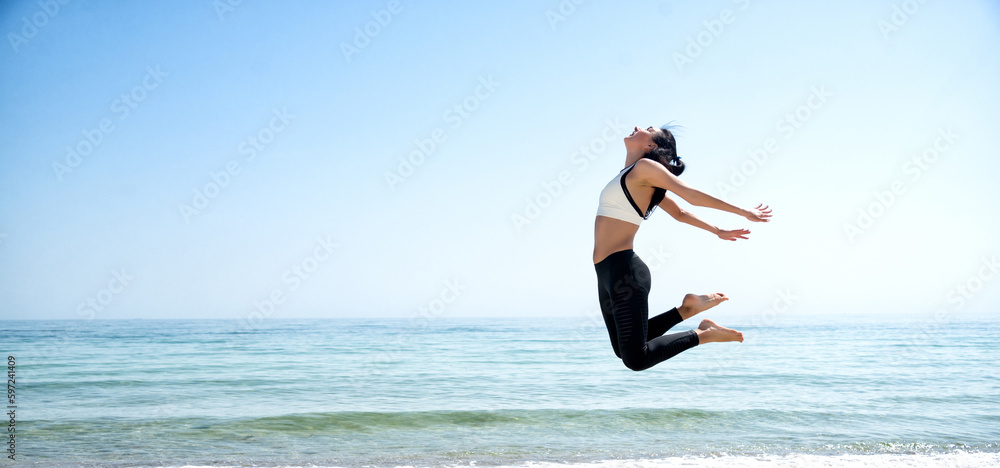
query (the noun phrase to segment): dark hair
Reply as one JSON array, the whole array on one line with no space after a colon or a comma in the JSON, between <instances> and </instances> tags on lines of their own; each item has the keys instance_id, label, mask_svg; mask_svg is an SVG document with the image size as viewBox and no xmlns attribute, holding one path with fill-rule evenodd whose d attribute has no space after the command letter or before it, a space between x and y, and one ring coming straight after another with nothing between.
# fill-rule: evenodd
<instances>
[{"instance_id":1,"label":"dark hair","mask_svg":"<svg viewBox=\"0 0 1000 468\"><path fill-rule=\"evenodd\" d=\"M685 165L677 154L675 137L669 129L674 128L668 124L660 127L661 132L654 132L652 137L653 141L657 146L646 153L642 158L647 158L660 163L675 176L680 176L685 169ZM655 206L659 204L664 198L666 189L656 187L654 191L647 213Z\"/></svg>"},{"instance_id":2,"label":"dark hair","mask_svg":"<svg viewBox=\"0 0 1000 468\"><path fill-rule=\"evenodd\" d=\"M673 174L677 176L681 175L685 169L685 165L677 154L675 137L670 130L672 127L668 125L660 126L660 132L653 132L652 139L657 146L649 151L643 157L648 158L661 163Z\"/></svg>"}]
</instances>

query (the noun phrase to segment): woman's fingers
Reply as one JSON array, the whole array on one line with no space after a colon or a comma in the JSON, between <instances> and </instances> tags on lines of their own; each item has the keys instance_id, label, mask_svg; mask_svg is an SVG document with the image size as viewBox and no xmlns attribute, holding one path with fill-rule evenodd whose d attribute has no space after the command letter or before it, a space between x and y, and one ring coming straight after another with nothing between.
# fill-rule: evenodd
<instances>
[{"instance_id":1,"label":"woman's fingers","mask_svg":"<svg viewBox=\"0 0 1000 468\"><path fill-rule=\"evenodd\" d=\"M740 230L727 231L726 235L724 238L725 240L734 241L738 239L749 239L745 236L751 232L748 230L742 229Z\"/></svg>"}]
</instances>

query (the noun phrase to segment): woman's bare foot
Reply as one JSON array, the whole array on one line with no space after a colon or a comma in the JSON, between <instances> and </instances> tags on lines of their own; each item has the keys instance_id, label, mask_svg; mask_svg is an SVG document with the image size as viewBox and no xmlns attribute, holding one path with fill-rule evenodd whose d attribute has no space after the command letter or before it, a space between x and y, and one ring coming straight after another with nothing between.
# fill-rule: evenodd
<instances>
[{"instance_id":1,"label":"woman's bare foot","mask_svg":"<svg viewBox=\"0 0 1000 468\"><path fill-rule=\"evenodd\" d=\"M704 319L701 323L696 331L698 333L699 343L718 342L725 342L734 341L743 342L743 336L742 332L721 326L710 320Z\"/></svg>"},{"instance_id":2,"label":"woman's bare foot","mask_svg":"<svg viewBox=\"0 0 1000 468\"><path fill-rule=\"evenodd\" d=\"M686 294L680 307L678 307L678 311L683 320L685 320L699 313L709 309L729 299L722 293L716 293L712 294L704 295Z\"/></svg>"}]
</instances>

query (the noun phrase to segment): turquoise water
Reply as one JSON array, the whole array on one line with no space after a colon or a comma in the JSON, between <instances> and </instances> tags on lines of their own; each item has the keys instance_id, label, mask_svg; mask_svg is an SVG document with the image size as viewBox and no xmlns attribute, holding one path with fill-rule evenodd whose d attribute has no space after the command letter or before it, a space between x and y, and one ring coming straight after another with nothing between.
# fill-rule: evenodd
<instances>
[{"instance_id":1,"label":"turquoise water","mask_svg":"<svg viewBox=\"0 0 1000 468\"><path fill-rule=\"evenodd\" d=\"M47 466L377 466L508 465L665 466L677 463L706 466L840 465L894 466L904 462L912 466L977 466L1000 462L1000 377L996 376L1000 321L988 318L936 320L917 317L910 320L788 318L768 324L725 323L744 332L745 343L702 344L644 372L628 371L614 355L603 323L582 319L392 319L266 320L250 329L236 320L9 321L2 324L2 353L16 357L17 464ZM678 332L698 325L694 318L675 327Z\"/></svg>"}]
</instances>

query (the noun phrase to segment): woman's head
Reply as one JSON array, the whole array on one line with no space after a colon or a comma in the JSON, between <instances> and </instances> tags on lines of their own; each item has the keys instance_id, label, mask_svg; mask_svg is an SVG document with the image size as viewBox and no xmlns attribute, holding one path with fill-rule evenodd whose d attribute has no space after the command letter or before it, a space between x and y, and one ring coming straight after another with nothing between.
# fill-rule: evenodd
<instances>
[{"instance_id":1,"label":"woman's head","mask_svg":"<svg viewBox=\"0 0 1000 468\"><path fill-rule=\"evenodd\" d=\"M645 129L635 128L632 134L625 138L626 151L643 151L643 157L659 162L677 177L684 171L685 166L677 154L675 139L668 125L659 128L649 127Z\"/></svg>"}]
</instances>

